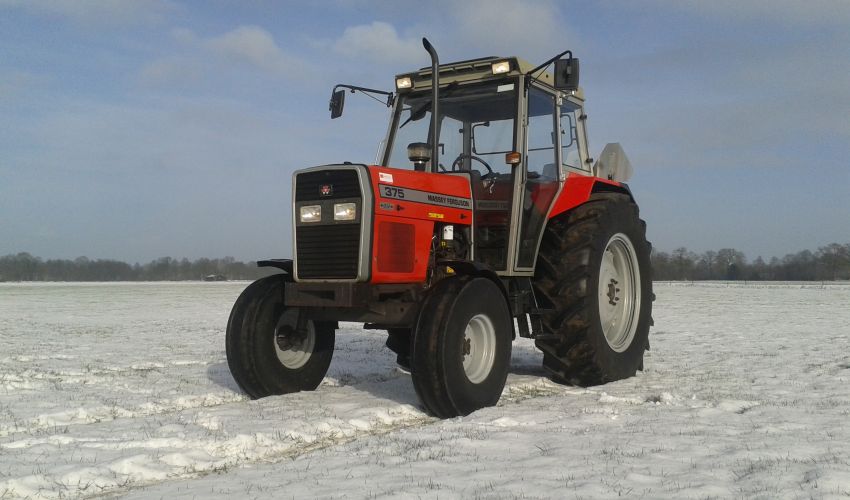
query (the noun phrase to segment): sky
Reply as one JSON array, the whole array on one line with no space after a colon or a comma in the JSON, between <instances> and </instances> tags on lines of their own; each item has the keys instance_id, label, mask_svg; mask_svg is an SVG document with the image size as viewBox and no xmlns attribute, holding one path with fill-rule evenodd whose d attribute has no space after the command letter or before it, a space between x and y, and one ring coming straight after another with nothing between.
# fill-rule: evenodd
<instances>
[{"instance_id":1,"label":"sky","mask_svg":"<svg viewBox=\"0 0 850 500\"><path fill-rule=\"evenodd\" d=\"M850 242L850 7L848 0L672 0L538 1L534 0L396 1L331 0L314 2L255 0L0 0L0 255L25 251L44 258L102 257L141 263L165 256L194 258L232 256L243 261L291 256L290 215L291 173L299 168L345 161L372 163L387 126L388 109L361 95L348 95L344 117L331 121L327 109L331 88L338 82L391 90L394 75L430 64L420 38L427 36L445 62L489 55L517 56L539 63L568 48L581 60L581 84L585 92L591 155L596 156L608 141L621 143L636 171L630 182L655 248L668 251L684 246L696 252L729 247L766 259L835 242Z\"/></svg>"}]
</instances>

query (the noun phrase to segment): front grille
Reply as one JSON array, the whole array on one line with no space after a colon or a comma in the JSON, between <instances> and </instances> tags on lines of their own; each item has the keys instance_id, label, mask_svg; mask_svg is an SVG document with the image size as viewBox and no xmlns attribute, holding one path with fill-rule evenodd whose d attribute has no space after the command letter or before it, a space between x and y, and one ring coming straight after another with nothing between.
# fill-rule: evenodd
<instances>
[{"instance_id":1,"label":"front grille","mask_svg":"<svg viewBox=\"0 0 850 500\"><path fill-rule=\"evenodd\" d=\"M297 222L295 230L297 279L335 279L354 280L360 277L360 242L364 208L358 172L352 168L338 169L328 168L320 170L298 173L295 177L295 202L296 218L300 206L309 205L321 205L323 219L319 222L306 224ZM358 208L358 220L349 222L333 221L333 207L336 200L356 203Z\"/></svg>"},{"instance_id":2,"label":"front grille","mask_svg":"<svg viewBox=\"0 0 850 500\"><path fill-rule=\"evenodd\" d=\"M358 263L360 240L360 224L347 224L343 225L322 225L300 226L296 228L297 248L297 273L299 279L356 279L358 274Z\"/></svg>"},{"instance_id":3,"label":"front grille","mask_svg":"<svg viewBox=\"0 0 850 500\"><path fill-rule=\"evenodd\" d=\"M350 170L323 170L298 174L295 195L295 202L311 200L353 198L360 197L360 186L357 171ZM322 194L322 186L330 186L330 193L326 195Z\"/></svg>"}]
</instances>

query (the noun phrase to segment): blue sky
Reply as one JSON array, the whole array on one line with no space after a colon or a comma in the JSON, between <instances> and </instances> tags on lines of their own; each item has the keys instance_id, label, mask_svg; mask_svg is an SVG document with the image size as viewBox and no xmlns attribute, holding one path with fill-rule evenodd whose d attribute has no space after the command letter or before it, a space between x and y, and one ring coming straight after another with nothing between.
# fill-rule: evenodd
<instances>
[{"instance_id":1,"label":"blue sky","mask_svg":"<svg viewBox=\"0 0 850 500\"><path fill-rule=\"evenodd\" d=\"M596 156L607 142L621 142L636 170L631 182L656 247L666 251L682 245L696 251L732 247L764 258L850 239L850 7L848 0L582 1L337 1L0 0L0 255L24 251L47 258L110 258L142 262L163 256L198 258L230 255L243 260L290 256L289 198L292 170L342 160L371 163L386 128L387 110L369 99L349 94L344 118L329 121L326 103L333 85L340 82L390 89L394 75L430 63L420 41L426 35L447 61L490 55L515 55L538 62L570 47L581 60L592 154Z\"/></svg>"}]
</instances>

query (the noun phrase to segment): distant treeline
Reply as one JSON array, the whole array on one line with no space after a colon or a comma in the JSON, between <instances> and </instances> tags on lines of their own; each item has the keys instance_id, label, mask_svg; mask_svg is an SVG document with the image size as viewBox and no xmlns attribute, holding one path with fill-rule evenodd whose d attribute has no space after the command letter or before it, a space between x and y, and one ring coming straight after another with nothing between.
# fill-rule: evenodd
<instances>
[{"instance_id":1,"label":"distant treeline","mask_svg":"<svg viewBox=\"0 0 850 500\"><path fill-rule=\"evenodd\" d=\"M774 257L767 261L759 256L751 262L738 250L727 248L698 254L680 246L671 253L653 250L651 257L654 280L762 280L801 281L850 280L850 244L831 243L814 251L806 250L780 258ZM0 257L0 281L156 281L199 280L211 277L233 280L254 280L278 271L268 268L258 268L254 262L240 262L231 257L213 259L203 258L192 261L165 257L143 264L130 264L114 260L79 258L72 260L43 260L26 252Z\"/></svg>"},{"instance_id":2,"label":"distant treeline","mask_svg":"<svg viewBox=\"0 0 850 500\"><path fill-rule=\"evenodd\" d=\"M102 259L92 260L86 257L80 257L73 260L56 259L44 260L26 253L20 253L0 257L0 281L158 281L201 280L209 277L217 279L240 280L254 280L278 271L268 268L258 268L254 262L240 262L231 257L211 259L203 258L192 261L185 258L179 260L168 257L159 258L146 264L130 264L116 260Z\"/></svg>"},{"instance_id":3,"label":"distant treeline","mask_svg":"<svg viewBox=\"0 0 850 500\"><path fill-rule=\"evenodd\" d=\"M706 252L699 254L682 247L678 248L670 253L653 250L651 257L653 270L653 280L730 280L826 281L850 279L850 243L844 244L833 243L819 248L815 251L805 250L779 258L775 257L766 262L760 255L750 263L742 252L729 248Z\"/></svg>"}]
</instances>

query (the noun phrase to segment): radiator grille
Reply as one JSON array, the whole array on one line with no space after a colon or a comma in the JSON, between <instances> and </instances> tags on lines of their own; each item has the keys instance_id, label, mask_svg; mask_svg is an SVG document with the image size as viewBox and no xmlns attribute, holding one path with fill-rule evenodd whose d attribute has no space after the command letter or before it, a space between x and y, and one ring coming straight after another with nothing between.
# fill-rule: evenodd
<instances>
[{"instance_id":1,"label":"radiator grille","mask_svg":"<svg viewBox=\"0 0 850 500\"><path fill-rule=\"evenodd\" d=\"M358 172L352 169L330 169L301 173L296 175L295 197L296 207L308 204L317 204L321 206L323 218L321 222L309 224L296 224L295 234L296 242L296 266L298 279L342 279L351 280L359 278L360 246L363 207ZM357 221L341 223L333 221L333 203L342 198L347 202L357 200L360 213Z\"/></svg>"},{"instance_id":2,"label":"radiator grille","mask_svg":"<svg viewBox=\"0 0 850 500\"><path fill-rule=\"evenodd\" d=\"M360 238L360 224L346 224L348 225L301 226L296 228L297 248L297 271L299 279L355 279L358 274L359 242Z\"/></svg>"}]
</instances>

